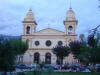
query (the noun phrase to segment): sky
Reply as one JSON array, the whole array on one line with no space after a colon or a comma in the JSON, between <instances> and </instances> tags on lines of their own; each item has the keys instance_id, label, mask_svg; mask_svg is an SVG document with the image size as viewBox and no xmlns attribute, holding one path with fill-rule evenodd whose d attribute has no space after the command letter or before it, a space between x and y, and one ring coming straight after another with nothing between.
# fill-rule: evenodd
<instances>
[{"instance_id":1,"label":"sky","mask_svg":"<svg viewBox=\"0 0 100 75\"><path fill-rule=\"evenodd\" d=\"M26 15L26 14L30 8L31 8L34 14L35 18L36 21L38 25L37 26L37 31L50 27L61 31L65 31L65 30L63 22L65 20L66 16L66 14L70 6L70 1L68 0L0 0L0 34L2 34L14 36L18 36L22 35L23 29L23 27L22 22ZM75 13L75 16L78 21L77 28L77 33L78 35L83 34L87 35L91 29L95 28L98 25L100 25L100 8L98 8L98 7L100 3L98 0L71 0L71 4L72 8Z\"/></svg>"}]
</instances>

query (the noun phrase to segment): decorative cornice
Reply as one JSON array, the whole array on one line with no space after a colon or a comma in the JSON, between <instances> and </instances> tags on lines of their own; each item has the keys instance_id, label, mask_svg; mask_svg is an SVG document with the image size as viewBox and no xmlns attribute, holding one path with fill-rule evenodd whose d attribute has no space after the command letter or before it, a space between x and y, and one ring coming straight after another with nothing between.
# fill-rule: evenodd
<instances>
[{"instance_id":1,"label":"decorative cornice","mask_svg":"<svg viewBox=\"0 0 100 75\"><path fill-rule=\"evenodd\" d=\"M36 21L22 21L22 23L35 23L35 25L37 25Z\"/></svg>"},{"instance_id":2,"label":"decorative cornice","mask_svg":"<svg viewBox=\"0 0 100 75\"><path fill-rule=\"evenodd\" d=\"M67 21L63 21L63 22L65 26L65 22L76 22L76 24L78 24L78 20L65 20Z\"/></svg>"},{"instance_id":3,"label":"decorative cornice","mask_svg":"<svg viewBox=\"0 0 100 75\"><path fill-rule=\"evenodd\" d=\"M52 50L52 48L30 48L27 50Z\"/></svg>"},{"instance_id":4,"label":"decorative cornice","mask_svg":"<svg viewBox=\"0 0 100 75\"><path fill-rule=\"evenodd\" d=\"M64 33L64 32L56 29L50 28L47 28L43 29L39 31L36 32L39 32L50 29L50 30L59 32Z\"/></svg>"},{"instance_id":5,"label":"decorative cornice","mask_svg":"<svg viewBox=\"0 0 100 75\"><path fill-rule=\"evenodd\" d=\"M76 35L67 35L69 34L61 35L34 35L30 34L28 35L21 35L24 36L78 36Z\"/></svg>"}]
</instances>

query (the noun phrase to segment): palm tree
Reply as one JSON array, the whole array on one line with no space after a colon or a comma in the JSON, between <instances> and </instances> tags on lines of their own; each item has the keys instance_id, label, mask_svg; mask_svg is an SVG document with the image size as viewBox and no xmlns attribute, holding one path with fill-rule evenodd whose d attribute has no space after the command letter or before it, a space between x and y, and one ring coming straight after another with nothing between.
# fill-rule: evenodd
<instances>
[{"instance_id":1,"label":"palm tree","mask_svg":"<svg viewBox=\"0 0 100 75\"><path fill-rule=\"evenodd\" d=\"M84 42L84 34L80 34L79 39L80 37L81 42Z\"/></svg>"}]
</instances>

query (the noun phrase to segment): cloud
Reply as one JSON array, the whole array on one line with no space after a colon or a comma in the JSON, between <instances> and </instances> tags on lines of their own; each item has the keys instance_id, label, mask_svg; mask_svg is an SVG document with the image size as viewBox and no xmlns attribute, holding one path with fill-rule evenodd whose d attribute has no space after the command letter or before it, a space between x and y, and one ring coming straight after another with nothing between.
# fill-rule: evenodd
<instances>
[{"instance_id":1,"label":"cloud","mask_svg":"<svg viewBox=\"0 0 100 75\"><path fill-rule=\"evenodd\" d=\"M22 33L22 23L21 23L29 9L30 8L32 8L33 12L35 16L36 22L38 23L37 30L38 31L40 30L48 27L48 23L52 29L53 28L63 31L65 30L64 27L63 21L64 21L66 17L66 13L68 9L70 4L69 1L70 0L0 0L0 34L4 34L8 35L6 34L13 35L21 35ZM92 0L93 1L87 0L72 0L72 7L75 12L76 16L76 17L78 20L77 30L77 34L86 33L88 32L88 30L93 28L100 24L100 20L99 22L100 16L100 12L97 7L98 7L98 1Z\"/></svg>"}]
</instances>

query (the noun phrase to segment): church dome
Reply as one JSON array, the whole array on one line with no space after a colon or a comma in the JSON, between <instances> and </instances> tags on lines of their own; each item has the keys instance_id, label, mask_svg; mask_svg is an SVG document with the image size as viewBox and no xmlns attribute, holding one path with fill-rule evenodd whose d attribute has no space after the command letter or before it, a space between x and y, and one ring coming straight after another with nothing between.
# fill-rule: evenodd
<instances>
[{"instance_id":1,"label":"church dome","mask_svg":"<svg viewBox=\"0 0 100 75\"><path fill-rule=\"evenodd\" d=\"M28 14L27 12L25 19L24 17L24 21L35 21L33 11L32 13L32 9L29 9Z\"/></svg>"},{"instance_id":2,"label":"church dome","mask_svg":"<svg viewBox=\"0 0 100 75\"><path fill-rule=\"evenodd\" d=\"M73 10L71 9L73 8L69 8L69 11L68 9L66 20L77 20L75 18L75 14Z\"/></svg>"}]
</instances>

